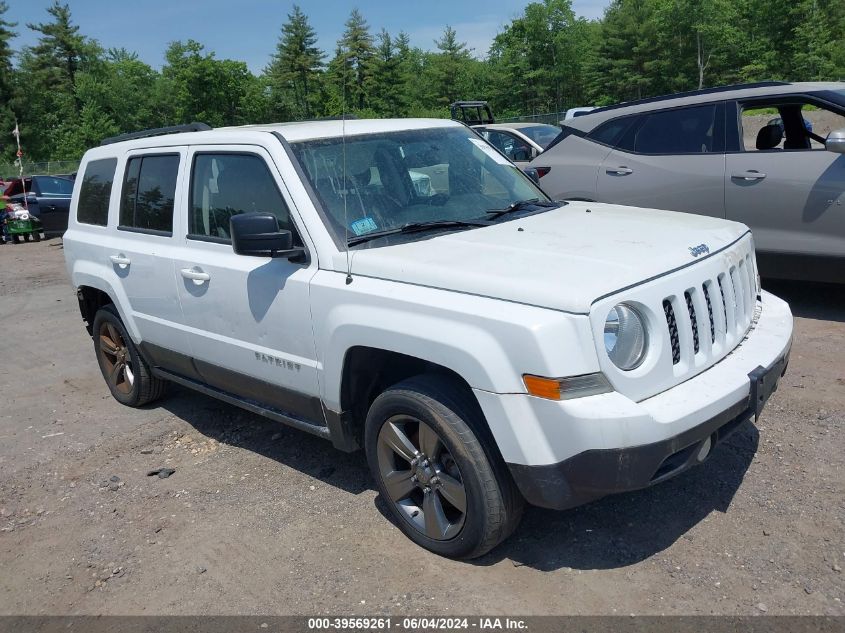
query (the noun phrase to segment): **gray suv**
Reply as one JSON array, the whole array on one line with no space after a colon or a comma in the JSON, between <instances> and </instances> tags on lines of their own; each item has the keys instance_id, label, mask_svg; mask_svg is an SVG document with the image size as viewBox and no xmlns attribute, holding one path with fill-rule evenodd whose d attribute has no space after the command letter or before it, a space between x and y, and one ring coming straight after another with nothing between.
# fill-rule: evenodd
<instances>
[{"instance_id":1,"label":"gray suv","mask_svg":"<svg viewBox=\"0 0 845 633\"><path fill-rule=\"evenodd\" d=\"M768 82L710 89L620 104L597 110L567 122L558 138L530 164L543 176L539 184L555 199L581 199L657 208L721 217L747 224L753 231L762 276L845 283L845 155L845 83L796 83Z\"/></svg>"}]
</instances>

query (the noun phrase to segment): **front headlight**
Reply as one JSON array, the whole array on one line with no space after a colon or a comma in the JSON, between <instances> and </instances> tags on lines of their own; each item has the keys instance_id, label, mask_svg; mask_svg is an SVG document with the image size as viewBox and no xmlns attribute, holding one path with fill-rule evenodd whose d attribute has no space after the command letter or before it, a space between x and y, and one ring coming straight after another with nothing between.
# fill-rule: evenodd
<instances>
[{"instance_id":1,"label":"front headlight","mask_svg":"<svg viewBox=\"0 0 845 633\"><path fill-rule=\"evenodd\" d=\"M632 307L625 304L618 304L610 312L606 320L604 330L604 341L607 354L611 361L619 368L626 371L632 370L639 366L644 359L647 347L647 334L644 318Z\"/></svg>"}]
</instances>

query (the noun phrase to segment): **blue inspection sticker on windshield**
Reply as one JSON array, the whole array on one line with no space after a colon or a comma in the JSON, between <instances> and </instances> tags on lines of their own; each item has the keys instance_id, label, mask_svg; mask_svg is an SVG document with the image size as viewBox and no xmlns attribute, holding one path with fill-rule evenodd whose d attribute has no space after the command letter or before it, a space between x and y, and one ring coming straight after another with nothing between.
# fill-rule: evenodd
<instances>
[{"instance_id":1,"label":"blue inspection sticker on windshield","mask_svg":"<svg viewBox=\"0 0 845 633\"><path fill-rule=\"evenodd\" d=\"M358 236L377 230L378 228L372 217L365 217L351 223L351 227L355 234Z\"/></svg>"}]
</instances>

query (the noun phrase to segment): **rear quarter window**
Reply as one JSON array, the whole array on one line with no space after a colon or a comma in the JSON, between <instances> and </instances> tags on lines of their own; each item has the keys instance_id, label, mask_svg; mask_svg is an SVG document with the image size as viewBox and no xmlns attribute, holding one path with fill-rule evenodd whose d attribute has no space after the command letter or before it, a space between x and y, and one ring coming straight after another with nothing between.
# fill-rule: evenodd
<instances>
[{"instance_id":1,"label":"rear quarter window","mask_svg":"<svg viewBox=\"0 0 845 633\"><path fill-rule=\"evenodd\" d=\"M108 222L108 215L109 203L117 162L116 157L88 162L82 181L77 209L77 221L81 223L102 226L106 226Z\"/></svg>"},{"instance_id":2,"label":"rear quarter window","mask_svg":"<svg viewBox=\"0 0 845 633\"><path fill-rule=\"evenodd\" d=\"M617 146L623 134L631 125L637 116L630 116L608 121L600 125L588 134L588 138L596 142L612 147Z\"/></svg>"}]
</instances>

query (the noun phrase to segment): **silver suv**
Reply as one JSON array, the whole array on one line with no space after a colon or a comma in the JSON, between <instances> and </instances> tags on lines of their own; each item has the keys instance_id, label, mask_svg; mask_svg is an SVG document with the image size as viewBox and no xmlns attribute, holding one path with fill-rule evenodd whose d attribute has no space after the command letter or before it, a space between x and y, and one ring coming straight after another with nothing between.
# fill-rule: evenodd
<instances>
[{"instance_id":1,"label":"silver suv","mask_svg":"<svg viewBox=\"0 0 845 633\"><path fill-rule=\"evenodd\" d=\"M745 223L753 232L762 276L845 283L845 151L845 83L793 83L767 82L703 90L605 107L566 122L562 134L530 164L542 175L541 185L553 199L582 199L672 210L720 217Z\"/></svg>"}]
</instances>

